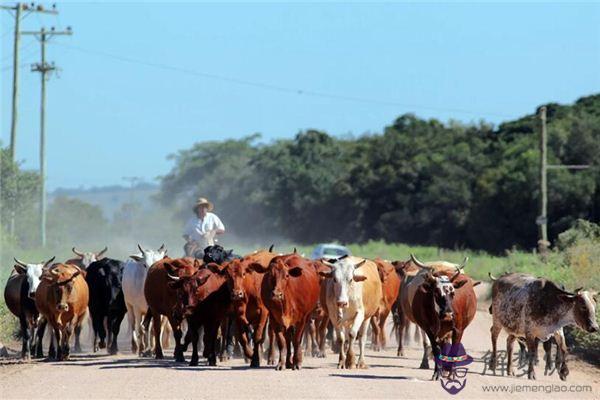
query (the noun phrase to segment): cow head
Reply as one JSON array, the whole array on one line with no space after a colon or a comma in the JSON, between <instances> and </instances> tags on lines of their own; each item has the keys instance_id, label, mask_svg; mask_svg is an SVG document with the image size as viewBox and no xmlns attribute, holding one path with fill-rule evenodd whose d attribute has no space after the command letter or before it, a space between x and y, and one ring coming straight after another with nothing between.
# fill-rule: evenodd
<instances>
[{"instance_id":1,"label":"cow head","mask_svg":"<svg viewBox=\"0 0 600 400\"><path fill-rule=\"evenodd\" d=\"M295 255L289 256L278 256L273 258L270 263L268 268L264 268L259 263L251 264L250 267L257 272L262 273L268 272L266 277L267 283L271 289L270 297L271 301L284 302L284 294L286 293L289 281L299 277L302 275L302 269L299 265L299 261L303 259Z\"/></svg>"},{"instance_id":2,"label":"cow head","mask_svg":"<svg viewBox=\"0 0 600 400\"><path fill-rule=\"evenodd\" d=\"M111 302L114 302L116 300L122 289L122 284L123 266L122 262L115 260L107 260L101 261L103 265L100 265L98 269L98 273L104 282L104 286L109 292Z\"/></svg>"},{"instance_id":3,"label":"cow head","mask_svg":"<svg viewBox=\"0 0 600 400\"><path fill-rule=\"evenodd\" d=\"M169 278L173 281L169 284L176 290L176 295L179 301L173 314L186 317L191 315L198 304L204 300L213 293L221 288L226 282L224 271L225 267L214 263L210 263L206 265L200 265L199 260L195 260L193 267L182 268L178 270L178 277L169 272Z\"/></svg>"},{"instance_id":4,"label":"cow head","mask_svg":"<svg viewBox=\"0 0 600 400\"><path fill-rule=\"evenodd\" d=\"M212 245L204 248L203 261L206 263L211 263L221 264L232 259L233 255L233 249L225 250L222 246L218 245Z\"/></svg>"},{"instance_id":5,"label":"cow head","mask_svg":"<svg viewBox=\"0 0 600 400\"><path fill-rule=\"evenodd\" d=\"M164 244L156 251L149 249L143 249L138 243L138 248L141 253L132 255L129 257L145 266L144 267L148 268L158 261L162 259L166 256L167 252Z\"/></svg>"},{"instance_id":6,"label":"cow head","mask_svg":"<svg viewBox=\"0 0 600 400\"><path fill-rule=\"evenodd\" d=\"M596 303L597 293L581 290L584 288L579 288L573 294L557 287L556 288L559 292L559 297L572 304L573 315L575 322L580 328L585 330L590 333L598 332L600 329L597 321L596 320Z\"/></svg>"},{"instance_id":7,"label":"cow head","mask_svg":"<svg viewBox=\"0 0 600 400\"><path fill-rule=\"evenodd\" d=\"M453 321L454 315L452 304L455 294L455 290L458 289L468 282L467 280L456 281L460 274L460 270L459 270L450 278L443 274L426 271L423 282L419 288L421 292L433 297L433 307L436 314L441 321Z\"/></svg>"},{"instance_id":8,"label":"cow head","mask_svg":"<svg viewBox=\"0 0 600 400\"><path fill-rule=\"evenodd\" d=\"M40 282L41 277L44 269L47 269L50 264L54 261L55 257L53 257L49 260L38 264L28 264L14 258L15 263L14 268L17 273L26 275L28 286L28 296L34 299L36 290Z\"/></svg>"},{"instance_id":9,"label":"cow head","mask_svg":"<svg viewBox=\"0 0 600 400\"><path fill-rule=\"evenodd\" d=\"M79 267L72 264L55 264L53 267L44 272L42 278L50 284L53 297L56 304L56 310L59 312L65 312L69 311L69 301L73 292L75 279L84 272Z\"/></svg>"},{"instance_id":10,"label":"cow head","mask_svg":"<svg viewBox=\"0 0 600 400\"><path fill-rule=\"evenodd\" d=\"M227 275L228 284L230 289L232 301L242 301L247 297L244 289L244 282L247 275L253 272L253 267L256 268L250 260L246 260L234 259L228 263L225 272ZM259 264L257 268L261 268Z\"/></svg>"},{"instance_id":11,"label":"cow head","mask_svg":"<svg viewBox=\"0 0 600 400\"><path fill-rule=\"evenodd\" d=\"M367 261L365 260L355 264L348 258L344 257L337 260L322 261L323 263L332 269L328 272L320 271L319 274L324 277L332 280L334 293L338 308L345 308L349 306L350 292L354 291L355 295L360 295L363 293L355 288L356 283L359 283L367 279L365 276L359 274L356 270L362 266Z\"/></svg>"},{"instance_id":12,"label":"cow head","mask_svg":"<svg viewBox=\"0 0 600 400\"><path fill-rule=\"evenodd\" d=\"M77 255L80 259L81 265L85 270L92 262L102 259L104 254L109 249L106 247L102 250L98 252L82 252L73 247L72 249L73 253Z\"/></svg>"}]
</instances>

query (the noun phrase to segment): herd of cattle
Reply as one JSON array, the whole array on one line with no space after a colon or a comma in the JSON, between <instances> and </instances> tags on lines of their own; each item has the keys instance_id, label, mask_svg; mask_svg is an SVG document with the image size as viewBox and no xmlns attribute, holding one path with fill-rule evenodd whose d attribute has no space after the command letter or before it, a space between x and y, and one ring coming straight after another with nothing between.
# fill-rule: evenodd
<instances>
[{"instance_id":1,"label":"herd of cattle","mask_svg":"<svg viewBox=\"0 0 600 400\"><path fill-rule=\"evenodd\" d=\"M439 357L441 345L446 342L460 343L466 329L475 317L477 304L474 288L479 283L463 272L466 260L460 265L442 261L423 263L413 256L407 261L372 260L350 256L333 259L310 260L297 253L277 254L270 248L239 257L219 246L206 247L202 258L169 258L164 245L157 250L145 249L138 245L139 252L125 262L103 257L106 249L98 253L74 251L77 258L54 264L54 258L38 265L15 260L14 270L5 287L5 300L9 310L19 318L22 337L22 358L43 357L42 340L48 322L53 333L48 356L62 361L69 358L71 336L75 336L74 351L80 351L79 335L89 310L94 334L93 351L106 347L110 355L118 352L117 338L123 317L127 314L131 330L131 351L142 356L153 355L158 359L163 359L163 341L172 333L175 339L174 358L184 363L184 354L192 344L191 366L199 365L199 341L202 333L203 354L210 366L227 359L235 339L252 368L260 366L263 343L268 338L267 363L278 369L301 369L305 344L315 357L325 357L328 338L333 350L339 353L338 368L366 368L365 349L368 327L372 330L371 346L376 351L386 346L385 320L392 314L398 339L398 356L403 356L403 335L410 323L416 324L423 335L423 357L419 368L428 369L430 356ZM587 291L568 292L549 280L518 273L510 273L493 279L491 312L493 316L491 370L496 368L496 340L502 328L507 332L508 374L513 373L512 350L515 339L527 349L528 379L535 379L534 367L539 341L544 342L547 363L551 363L551 339L557 343L557 367L561 380L568 375L563 327L573 324L591 333L599 330L595 317L596 295ZM434 362L434 379L438 379L441 373ZM280 358L275 362L275 340ZM358 359L354 352L354 341L358 343Z\"/></svg>"}]
</instances>

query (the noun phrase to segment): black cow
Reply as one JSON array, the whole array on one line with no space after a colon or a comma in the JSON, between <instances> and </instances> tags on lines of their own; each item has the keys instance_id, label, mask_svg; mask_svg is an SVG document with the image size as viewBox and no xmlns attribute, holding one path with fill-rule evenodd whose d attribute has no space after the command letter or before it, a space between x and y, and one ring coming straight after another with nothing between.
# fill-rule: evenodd
<instances>
[{"instance_id":1,"label":"black cow","mask_svg":"<svg viewBox=\"0 0 600 400\"><path fill-rule=\"evenodd\" d=\"M124 263L115 259L105 258L89 264L87 270L86 281L89 287L90 294L89 299L89 310L91 315L94 333L94 340L93 351L96 352L99 348L103 348L107 347L106 338L107 337L106 326L108 329L108 354L116 354L118 350L117 339L121 323L125 315L126 311L122 288L122 278ZM99 346L97 341L99 336L100 341Z\"/></svg>"},{"instance_id":2,"label":"black cow","mask_svg":"<svg viewBox=\"0 0 600 400\"><path fill-rule=\"evenodd\" d=\"M197 251L195 254L195 258L202 258L206 264L213 262L219 264L232 260L236 258L241 260L241 256L233 254L233 249L225 250L222 246L218 245L212 245L207 247L202 251Z\"/></svg>"}]
</instances>

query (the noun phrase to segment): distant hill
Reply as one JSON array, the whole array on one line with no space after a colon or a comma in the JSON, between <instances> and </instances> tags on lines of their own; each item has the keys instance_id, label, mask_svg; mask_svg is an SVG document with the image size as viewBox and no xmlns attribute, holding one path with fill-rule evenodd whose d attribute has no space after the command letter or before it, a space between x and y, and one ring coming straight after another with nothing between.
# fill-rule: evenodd
<instances>
[{"instance_id":1,"label":"distant hill","mask_svg":"<svg viewBox=\"0 0 600 400\"><path fill-rule=\"evenodd\" d=\"M140 183L132 188L118 185L99 187L95 187L86 189L80 188L59 188L49 194L48 199L50 204L57 196L63 196L77 199L98 206L102 209L104 216L109 219L113 218L115 212L125 203L129 203L133 202L141 204L144 209L151 209L154 205L154 197L159 191L158 185L146 183Z\"/></svg>"}]
</instances>

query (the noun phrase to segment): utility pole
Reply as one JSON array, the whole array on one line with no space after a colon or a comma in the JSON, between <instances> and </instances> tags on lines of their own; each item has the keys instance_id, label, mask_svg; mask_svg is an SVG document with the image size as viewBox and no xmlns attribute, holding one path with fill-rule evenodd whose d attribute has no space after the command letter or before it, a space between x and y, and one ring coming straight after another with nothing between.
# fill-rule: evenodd
<instances>
[{"instance_id":1,"label":"utility pole","mask_svg":"<svg viewBox=\"0 0 600 400\"><path fill-rule=\"evenodd\" d=\"M590 168L590 165L547 165L547 110L546 106L542 106L539 111L540 125L540 136L539 147L540 151L539 186L540 195L539 202L539 215L536 219L536 223L538 227L539 238L538 243L538 250L543 259L546 257L550 242L548 241L547 228L548 219L547 216L548 194L547 183L547 174L548 170L568 169L569 170L581 170Z\"/></svg>"},{"instance_id":2,"label":"utility pole","mask_svg":"<svg viewBox=\"0 0 600 400\"><path fill-rule=\"evenodd\" d=\"M30 13L59 14L54 4L50 10L45 9L42 5L19 3L17 3L13 6L0 5L0 9L7 10L12 13L15 19L14 32L13 61L13 77L12 100L12 114L11 125L10 148L11 161L15 161L16 143L18 115L18 104L19 88L18 84L19 72L19 58L20 38L21 34L20 29L20 21Z\"/></svg>"},{"instance_id":3,"label":"utility pole","mask_svg":"<svg viewBox=\"0 0 600 400\"><path fill-rule=\"evenodd\" d=\"M10 152L11 162L16 161L16 145L18 118L19 76L19 60L20 38L21 34L20 29L20 24L21 20L31 13L59 14L54 4L51 9L47 10L41 5L33 3L27 4L18 2L13 6L0 5L0 9L6 10L13 15L15 20L14 25L13 63L12 111L11 117ZM11 236L15 233L15 205L16 193L12 193L11 199L10 210L9 232Z\"/></svg>"},{"instance_id":4,"label":"utility pole","mask_svg":"<svg viewBox=\"0 0 600 400\"><path fill-rule=\"evenodd\" d=\"M46 178L45 171L46 164L45 155L45 116L46 94L46 82L49 77L48 74L57 69L54 63L46 63L46 44L51 37L58 35L73 35L70 26L64 31L56 31L53 26L50 31L46 31L43 27L40 31L23 32L24 35L35 35L40 42L41 46L41 62L32 65L31 72L40 72L41 78L40 127L40 164L41 190L40 207L40 241L43 248L46 244L46 191L45 182Z\"/></svg>"}]
</instances>

